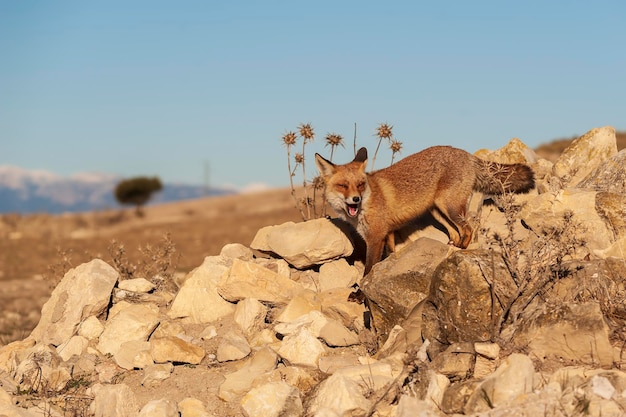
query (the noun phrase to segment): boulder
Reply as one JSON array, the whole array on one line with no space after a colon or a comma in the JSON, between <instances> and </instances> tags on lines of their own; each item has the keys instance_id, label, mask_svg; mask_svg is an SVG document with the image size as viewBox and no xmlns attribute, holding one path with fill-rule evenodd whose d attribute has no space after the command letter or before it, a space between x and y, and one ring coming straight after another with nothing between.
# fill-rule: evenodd
<instances>
[{"instance_id":1,"label":"boulder","mask_svg":"<svg viewBox=\"0 0 626 417\"><path fill-rule=\"evenodd\" d=\"M123 384L108 385L96 384L89 389L94 397L93 408L95 417L107 417L111 416L122 417L136 417L139 410L136 397L128 385Z\"/></svg>"},{"instance_id":2,"label":"boulder","mask_svg":"<svg viewBox=\"0 0 626 417\"><path fill-rule=\"evenodd\" d=\"M245 395L241 401L242 408L248 416L279 417L286 416L299 416L303 415L303 406L298 389L283 381L271 382L252 389Z\"/></svg>"},{"instance_id":3,"label":"boulder","mask_svg":"<svg viewBox=\"0 0 626 417\"><path fill-rule=\"evenodd\" d=\"M577 186L579 188L589 189L602 192L607 192L619 194L626 194L626 148L619 152L608 159L591 171Z\"/></svg>"},{"instance_id":4,"label":"boulder","mask_svg":"<svg viewBox=\"0 0 626 417\"><path fill-rule=\"evenodd\" d=\"M157 306L150 304L135 304L126 307L113 316L107 321L103 332L96 347L101 353L115 355L120 350L122 343L135 340L140 341L146 341L150 335L159 323L159 311Z\"/></svg>"},{"instance_id":5,"label":"boulder","mask_svg":"<svg viewBox=\"0 0 626 417\"><path fill-rule=\"evenodd\" d=\"M201 362L205 355L204 349L196 345L174 336L169 336L167 337L150 339L150 352L155 363L163 363L167 362L180 363L198 364Z\"/></svg>"}]
</instances>

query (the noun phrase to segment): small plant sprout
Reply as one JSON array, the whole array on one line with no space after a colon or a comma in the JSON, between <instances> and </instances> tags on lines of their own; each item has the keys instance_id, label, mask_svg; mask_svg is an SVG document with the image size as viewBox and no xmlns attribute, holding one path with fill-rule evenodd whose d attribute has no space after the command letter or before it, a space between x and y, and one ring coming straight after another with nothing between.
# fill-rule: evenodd
<instances>
[{"instance_id":1,"label":"small plant sprout","mask_svg":"<svg viewBox=\"0 0 626 417\"><path fill-rule=\"evenodd\" d=\"M378 143L375 151L372 160L371 170L373 171L377 154L381 144L382 140L385 139L390 142L391 142L393 135L393 131L392 133L393 126L386 123L380 123L376 130L376 135L378 138Z\"/></svg>"}]
</instances>

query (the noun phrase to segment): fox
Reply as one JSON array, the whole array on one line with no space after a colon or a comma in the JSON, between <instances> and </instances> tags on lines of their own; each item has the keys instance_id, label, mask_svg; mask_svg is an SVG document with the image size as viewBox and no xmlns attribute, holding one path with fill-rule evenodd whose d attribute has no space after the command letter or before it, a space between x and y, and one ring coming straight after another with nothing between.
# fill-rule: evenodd
<instances>
[{"instance_id":1,"label":"fox","mask_svg":"<svg viewBox=\"0 0 626 417\"><path fill-rule=\"evenodd\" d=\"M433 146L408 156L385 168L371 172L366 172L368 157L366 148L360 148L351 162L341 165L335 164L316 153L315 158L316 165L325 186L325 199L338 216L352 225L365 242L366 250L364 275L368 274L374 265L381 260L386 242L392 251L394 245L393 232L415 219L429 213L447 230L450 244L463 249L468 248L474 232L465 218L471 195L475 191L488 195L500 195L506 193L527 193L535 187L535 175L531 167L522 163L505 164L484 160L464 150L449 146Z\"/></svg>"}]
</instances>

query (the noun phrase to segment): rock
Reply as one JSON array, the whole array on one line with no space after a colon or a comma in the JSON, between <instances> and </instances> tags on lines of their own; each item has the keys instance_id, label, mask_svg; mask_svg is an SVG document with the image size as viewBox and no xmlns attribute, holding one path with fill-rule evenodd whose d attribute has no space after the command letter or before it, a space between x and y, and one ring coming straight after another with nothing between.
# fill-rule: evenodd
<instances>
[{"instance_id":1,"label":"rock","mask_svg":"<svg viewBox=\"0 0 626 417\"><path fill-rule=\"evenodd\" d=\"M223 246L220 253L220 257L224 258L233 259L238 259L246 261L249 261L253 259L253 251L249 248L241 244L237 243L230 243Z\"/></svg>"},{"instance_id":2,"label":"rock","mask_svg":"<svg viewBox=\"0 0 626 417\"><path fill-rule=\"evenodd\" d=\"M549 358L556 358L562 361L606 367L611 367L613 360L613 351L609 339L609 330L597 301L578 304L567 303L550 308L538 309L525 317L522 325L518 328L514 338L516 345L527 346L528 351L535 357L543 360Z\"/></svg>"},{"instance_id":3,"label":"rock","mask_svg":"<svg viewBox=\"0 0 626 417\"><path fill-rule=\"evenodd\" d=\"M282 381L277 382L271 382L252 389L243 398L241 402L242 407L247 416L269 417L296 416L301 416L303 413L303 406L298 389Z\"/></svg>"},{"instance_id":4,"label":"rock","mask_svg":"<svg viewBox=\"0 0 626 417\"><path fill-rule=\"evenodd\" d=\"M177 405L168 400L162 399L152 400L142 407L137 417L179 417L178 409Z\"/></svg>"},{"instance_id":5,"label":"rock","mask_svg":"<svg viewBox=\"0 0 626 417\"><path fill-rule=\"evenodd\" d=\"M607 229L607 225L596 210L596 192L572 188L544 193L529 201L522 208L520 215L526 225L536 233L540 234L544 231L550 231L563 224L566 214L571 213L571 221L575 226L568 231L576 240L585 242L585 247L577 248L576 257L582 259L591 251L604 249L610 246L614 239L612 230Z\"/></svg>"},{"instance_id":6,"label":"rock","mask_svg":"<svg viewBox=\"0 0 626 417\"><path fill-rule=\"evenodd\" d=\"M328 319L327 322L319 331L318 337L322 339L328 346L335 347L345 347L355 345L359 343L358 335L348 329L340 323L334 320Z\"/></svg>"},{"instance_id":7,"label":"rock","mask_svg":"<svg viewBox=\"0 0 626 417\"><path fill-rule=\"evenodd\" d=\"M154 290L156 286L145 278L136 278L132 279L123 280L118 283L118 288L127 291L135 293L148 293Z\"/></svg>"},{"instance_id":8,"label":"rock","mask_svg":"<svg viewBox=\"0 0 626 417\"><path fill-rule=\"evenodd\" d=\"M41 417L40 413L34 410L28 410L17 406L9 405L0 405L0 416L7 417Z\"/></svg>"},{"instance_id":9,"label":"rock","mask_svg":"<svg viewBox=\"0 0 626 417\"><path fill-rule=\"evenodd\" d=\"M154 387L158 386L161 382L169 378L174 370L174 367L172 363L168 362L168 363L155 364L147 366L144 370L144 375L141 384L147 387Z\"/></svg>"},{"instance_id":10,"label":"rock","mask_svg":"<svg viewBox=\"0 0 626 417\"><path fill-rule=\"evenodd\" d=\"M193 323L211 323L231 314L234 312L234 305L224 300L217 292L217 287L222 277L229 269L226 262L220 257L206 257L201 266L193 270L188 276L186 280L176 296L168 312L168 316L172 318L186 318Z\"/></svg>"},{"instance_id":11,"label":"rock","mask_svg":"<svg viewBox=\"0 0 626 417\"><path fill-rule=\"evenodd\" d=\"M224 382L219 387L218 394L219 398L225 401L231 401L243 394L249 391L254 380L260 376L273 370L276 366L278 359L277 355L270 348L262 348L251 357L242 368L230 374L226 375Z\"/></svg>"},{"instance_id":12,"label":"rock","mask_svg":"<svg viewBox=\"0 0 626 417\"><path fill-rule=\"evenodd\" d=\"M61 281L53 291L49 300L44 304L40 321L30 335L37 343L50 344L58 346L65 342L76 333L77 328L81 322L91 315L97 316L107 309L113 288L120 275L110 266L100 259L95 259L67 272Z\"/></svg>"},{"instance_id":13,"label":"rock","mask_svg":"<svg viewBox=\"0 0 626 417\"><path fill-rule=\"evenodd\" d=\"M89 316L81 323L78 329L78 335L84 337L89 340L93 340L99 338L104 330L104 326L96 316Z\"/></svg>"},{"instance_id":14,"label":"rock","mask_svg":"<svg viewBox=\"0 0 626 417\"><path fill-rule=\"evenodd\" d=\"M156 338L150 338L150 352L155 363L162 363L169 362L180 363L199 364L205 356L205 351L200 347L174 336L168 336L170 337Z\"/></svg>"},{"instance_id":15,"label":"rock","mask_svg":"<svg viewBox=\"0 0 626 417\"><path fill-rule=\"evenodd\" d=\"M474 351L478 354L486 358L491 359L497 359L499 355L500 351L500 347L497 343L485 342L476 342L472 345L474 346Z\"/></svg>"},{"instance_id":16,"label":"rock","mask_svg":"<svg viewBox=\"0 0 626 417\"><path fill-rule=\"evenodd\" d=\"M321 302L317 293L309 290L302 290L301 292L294 296L282 310L276 319L276 322L289 322L294 320L313 311L321 311Z\"/></svg>"},{"instance_id":17,"label":"rock","mask_svg":"<svg viewBox=\"0 0 626 417\"><path fill-rule=\"evenodd\" d=\"M321 310L326 317L339 321L348 328L359 329L365 328L364 318L366 314L366 309L363 302L349 299L353 289L332 289L319 294L319 298L321 303Z\"/></svg>"},{"instance_id":18,"label":"rock","mask_svg":"<svg viewBox=\"0 0 626 417\"><path fill-rule=\"evenodd\" d=\"M127 385L123 384L108 385L96 384L89 389L94 396L94 413L95 417L108 417L112 416L121 417L136 417L139 409L135 395Z\"/></svg>"},{"instance_id":19,"label":"rock","mask_svg":"<svg viewBox=\"0 0 626 417\"><path fill-rule=\"evenodd\" d=\"M454 381L466 379L470 376L473 368L474 368L475 358L473 347L468 341L464 343L455 343L451 345L444 351L435 357L432 363L432 367L437 373L442 374Z\"/></svg>"},{"instance_id":20,"label":"rock","mask_svg":"<svg viewBox=\"0 0 626 417\"><path fill-rule=\"evenodd\" d=\"M325 349L322 343L305 327L301 327L295 332L284 337L280 346L277 352L283 360L289 364L294 365L317 368L319 357L325 353Z\"/></svg>"},{"instance_id":21,"label":"rock","mask_svg":"<svg viewBox=\"0 0 626 417\"><path fill-rule=\"evenodd\" d=\"M155 305L149 304L137 304L131 305L122 310L107 321L103 332L96 347L101 353L115 355L119 350L121 345L125 342L136 340L145 342L159 323L159 310Z\"/></svg>"},{"instance_id":22,"label":"rock","mask_svg":"<svg viewBox=\"0 0 626 417\"><path fill-rule=\"evenodd\" d=\"M455 252L438 266L434 273L430 289L429 301L434 307L434 313L426 308L423 315L426 321L424 328L424 338L431 340L440 340L448 344L467 341L489 341L493 332L492 307L497 319L501 316L503 311L499 301L492 306L492 293L490 283L493 283L496 300L508 300L515 292L517 288L501 257L484 250L466 250ZM440 327L438 323L446 323Z\"/></svg>"},{"instance_id":23,"label":"rock","mask_svg":"<svg viewBox=\"0 0 626 417\"><path fill-rule=\"evenodd\" d=\"M474 153L474 155L486 160L502 163L513 164L511 163L534 164L539 158L533 149L530 148L518 138L512 138L506 145L499 149L492 151L485 149L481 149Z\"/></svg>"},{"instance_id":24,"label":"rock","mask_svg":"<svg viewBox=\"0 0 626 417\"><path fill-rule=\"evenodd\" d=\"M349 265L347 261L343 258L330 262L326 263L320 266L319 271L319 280L320 286L319 291L321 292L336 288L347 288L351 287L361 278L361 274L356 267Z\"/></svg>"},{"instance_id":25,"label":"rock","mask_svg":"<svg viewBox=\"0 0 626 417\"><path fill-rule=\"evenodd\" d=\"M554 164L551 174L559 181L553 191L567 187L575 187L581 182L597 167L602 165L617 153L617 149L615 131L613 127L608 126L606 127L593 129L582 136L576 139L563 151L558 159Z\"/></svg>"},{"instance_id":26,"label":"rock","mask_svg":"<svg viewBox=\"0 0 626 417\"><path fill-rule=\"evenodd\" d=\"M274 253L284 259L296 268L302 269L352 255L353 246L350 240L343 231L330 220L322 218L300 223L288 222L278 226L270 226L260 229L257 233L250 247L261 251Z\"/></svg>"},{"instance_id":27,"label":"rock","mask_svg":"<svg viewBox=\"0 0 626 417\"><path fill-rule=\"evenodd\" d=\"M605 399L611 399L616 392L616 390L611 383L606 377L598 375L594 375L590 381L590 386L593 393L598 396Z\"/></svg>"},{"instance_id":28,"label":"rock","mask_svg":"<svg viewBox=\"0 0 626 417\"><path fill-rule=\"evenodd\" d=\"M66 342L57 347L57 353L59 354L63 361L68 361L73 355L80 356L84 352L85 352L90 341L84 337L80 336L73 336Z\"/></svg>"},{"instance_id":29,"label":"rock","mask_svg":"<svg viewBox=\"0 0 626 417\"><path fill-rule=\"evenodd\" d=\"M626 194L626 150L623 149L590 172L576 187L619 194Z\"/></svg>"},{"instance_id":30,"label":"rock","mask_svg":"<svg viewBox=\"0 0 626 417\"><path fill-rule=\"evenodd\" d=\"M69 371L65 368L60 366L62 359L57 353L55 348L51 345L38 344L29 349L27 357L18 365L15 373L14 380L19 386L21 390L27 391L40 392L40 390L48 390L52 392L64 389L67 383L71 378Z\"/></svg>"},{"instance_id":31,"label":"rock","mask_svg":"<svg viewBox=\"0 0 626 417\"><path fill-rule=\"evenodd\" d=\"M276 332L283 335L292 335L304 328L308 330L314 337L321 338L330 346L349 346L358 342L358 336L346 328L340 323L327 317L317 310L314 310L288 323L280 323L275 326Z\"/></svg>"},{"instance_id":32,"label":"rock","mask_svg":"<svg viewBox=\"0 0 626 417\"><path fill-rule=\"evenodd\" d=\"M97 376L99 382L106 384L110 384L114 382L125 370L117 365L116 363L107 360L103 362L98 363L95 367Z\"/></svg>"},{"instance_id":33,"label":"rock","mask_svg":"<svg viewBox=\"0 0 626 417\"><path fill-rule=\"evenodd\" d=\"M213 415L208 413L202 401L194 398L186 398L178 403L178 408L181 414L181 417L213 417Z\"/></svg>"},{"instance_id":34,"label":"rock","mask_svg":"<svg viewBox=\"0 0 626 417\"><path fill-rule=\"evenodd\" d=\"M605 222L608 230L613 232L614 239L617 239L626 237L626 190L622 193L604 192L598 192L596 195L595 207L598 214Z\"/></svg>"},{"instance_id":35,"label":"rock","mask_svg":"<svg viewBox=\"0 0 626 417\"><path fill-rule=\"evenodd\" d=\"M524 355L515 353L507 357L494 373L481 382L474 392L470 396L467 403L464 408L465 414L469 414L477 412L486 411L504 404L517 398L524 394L532 393L533 389L534 366L530 358Z\"/></svg>"},{"instance_id":36,"label":"rock","mask_svg":"<svg viewBox=\"0 0 626 417\"><path fill-rule=\"evenodd\" d=\"M414 307L428 295L432 274L439 263L446 258L450 250L450 246L427 238L421 238L375 265L372 270L363 280L361 288L367 297L372 314L380 345L384 343L391 329L407 317Z\"/></svg>"},{"instance_id":37,"label":"rock","mask_svg":"<svg viewBox=\"0 0 626 417\"><path fill-rule=\"evenodd\" d=\"M396 412L395 417L440 417L444 415L436 409L438 408L433 407L431 403L406 395L401 395Z\"/></svg>"},{"instance_id":38,"label":"rock","mask_svg":"<svg viewBox=\"0 0 626 417\"><path fill-rule=\"evenodd\" d=\"M182 336L185 334L184 328L180 322L172 320L167 320L165 321L161 321L156 329L150 337L153 338L160 338L172 336L183 338Z\"/></svg>"},{"instance_id":39,"label":"rock","mask_svg":"<svg viewBox=\"0 0 626 417\"><path fill-rule=\"evenodd\" d=\"M264 267L251 262L242 261L236 258L229 272L225 274L218 287L219 294L225 299L232 302L237 302L247 298L255 298L260 301L276 304L285 304L294 296L304 289L296 282Z\"/></svg>"},{"instance_id":40,"label":"rock","mask_svg":"<svg viewBox=\"0 0 626 417\"><path fill-rule=\"evenodd\" d=\"M20 341L15 341L0 347L0 370L8 373L13 374L19 364L27 357L30 350L35 344L35 340L31 338L27 338Z\"/></svg>"},{"instance_id":41,"label":"rock","mask_svg":"<svg viewBox=\"0 0 626 417\"><path fill-rule=\"evenodd\" d=\"M369 410L371 403L363 394L363 389L359 382L345 376L333 374L329 377L319 384L308 403L305 415L320 416L364 415Z\"/></svg>"},{"instance_id":42,"label":"rock","mask_svg":"<svg viewBox=\"0 0 626 417\"><path fill-rule=\"evenodd\" d=\"M122 368L129 370L136 367L137 359L143 352L150 352L150 342L142 340L131 340L121 344L119 349L114 356L115 362Z\"/></svg>"},{"instance_id":43,"label":"rock","mask_svg":"<svg viewBox=\"0 0 626 417\"><path fill-rule=\"evenodd\" d=\"M265 322L269 309L257 300L252 298L247 298L237 303L234 315L234 320L246 335L252 335L258 332L265 326Z\"/></svg>"},{"instance_id":44,"label":"rock","mask_svg":"<svg viewBox=\"0 0 626 417\"><path fill-rule=\"evenodd\" d=\"M231 330L222 337L217 349L217 361L222 362L233 361L242 359L249 355L251 351L251 349L246 339L240 331Z\"/></svg>"},{"instance_id":45,"label":"rock","mask_svg":"<svg viewBox=\"0 0 626 417\"><path fill-rule=\"evenodd\" d=\"M427 371L428 382L428 386L424 401L431 404L433 409L440 409L443 401L444 394L446 390L450 385L450 381L447 376L437 373L433 371Z\"/></svg>"}]
</instances>

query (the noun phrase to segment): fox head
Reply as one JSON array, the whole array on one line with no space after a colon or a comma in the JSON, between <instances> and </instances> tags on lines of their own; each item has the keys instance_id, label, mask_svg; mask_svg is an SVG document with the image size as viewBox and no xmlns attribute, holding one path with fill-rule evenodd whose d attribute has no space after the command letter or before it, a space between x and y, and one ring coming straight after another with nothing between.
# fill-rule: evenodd
<instances>
[{"instance_id":1,"label":"fox head","mask_svg":"<svg viewBox=\"0 0 626 417\"><path fill-rule=\"evenodd\" d=\"M363 201L367 198L369 193L366 170L367 162L367 152L366 148L360 148L353 161L343 165L337 165L327 160L318 154L315 155L317 167L326 185L326 199L331 206L338 214L347 216L347 218L356 218L361 211Z\"/></svg>"}]
</instances>

